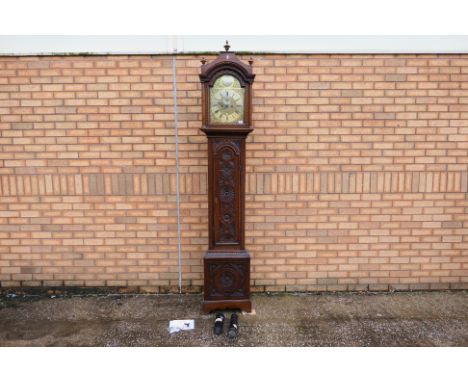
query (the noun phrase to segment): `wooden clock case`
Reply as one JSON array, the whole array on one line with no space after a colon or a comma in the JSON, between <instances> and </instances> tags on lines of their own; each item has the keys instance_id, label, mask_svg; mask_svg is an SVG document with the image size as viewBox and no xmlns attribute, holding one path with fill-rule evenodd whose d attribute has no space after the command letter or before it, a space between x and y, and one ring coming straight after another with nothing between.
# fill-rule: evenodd
<instances>
[{"instance_id":1,"label":"wooden clock case","mask_svg":"<svg viewBox=\"0 0 468 382\"><path fill-rule=\"evenodd\" d=\"M251 60L248 65L239 60L233 52L229 52L229 46L226 42L225 49L211 64L202 59L200 79L202 86L202 126L201 131L207 135L208 141L209 247L204 257L204 297L203 308L204 312L226 309L239 309L251 312L250 287L250 256L245 247L245 160L246 138L253 129L251 125L251 86L255 76L252 71ZM237 78L244 89L244 114L242 123L230 124L210 124L210 89L218 78L227 73Z\"/></svg>"}]
</instances>

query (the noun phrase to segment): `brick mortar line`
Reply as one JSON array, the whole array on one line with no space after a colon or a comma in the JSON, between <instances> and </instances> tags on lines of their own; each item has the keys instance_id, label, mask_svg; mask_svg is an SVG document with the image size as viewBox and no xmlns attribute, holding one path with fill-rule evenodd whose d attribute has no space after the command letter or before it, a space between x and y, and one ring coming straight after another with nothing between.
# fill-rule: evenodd
<instances>
[{"instance_id":1,"label":"brick mortar line","mask_svg":"<svg viewBox=\"0 0 468 382\"><path fill-rule=\"evenodd\" d=\"M468 95L458 95L456 96L448 94L449 95L423 95L413 96L409 95L399 96L382 96L378 97L372 96L346 96L338 95L334 96L330 95L313 97L322 99L333 98L347 99L360 98L380 98L384 99L393 98L445 98L464 98ZM392 105L427 105L427 103L370 103L329 103L325 104L310 103L300 104L282 104L254 105L257 106L273 106L277 105L284 106L293 106L315 105L319 106L340 105L346 106L373 105L381 105L385 106ZM321 91L335 91L350 90L337 88L333 89L315 89L274 89L273 91L286 91L291 92L310 91L314 90ZM26 106L18 105L16 106L1 106L5 108L23 108L30 107L35 108L56 107L86 107L72 105L52 106L45 105L35 106ZM30 93L56 92L57 93L81 93L76 91L52 91L48 90L32 91L24 91L18 90L19 92ZM153 89L155 90L136 91L102 90L102 92L139 92L162 91L170 91L168 90ZM46 113L41 115L70 115L95 114L97 113ZM81 99L112 100L120 98L96 97L78 98ZM430 103L430 105L464 105L464 103ZM165 104L154 104L152 105L140 105L151 107L173 107ZM155 99L155 97L145 96L140 95L138 99ZM101 107L123 107L120 105L98 105ZM290 96L277 96L277 98L293 99L296 97ZM118 114L155 114L141 112L127 113ZM49 100L54 98L36 98L37 101ZM264 96L259 96L255 99L270 99L270 97ZM181 90L182 92L187 91L201 92L197 89ZM352 89L355 90L369 90L373 91L382 89ZM330 82L328 81L298 81L301 82ZM433 113L447 113L450 111L436 111ZM271 89L258 89L258 91L272 91ZM191 105L184 105L181 107L199 106L196 104ZM23 98L10 98L10 100L23 100ZM448 90L446 89L434 88L429 90ZM402 89L386 89L391 91L404 90ZM190 114L194 114L187 112L182 112L181 115ZM431 111L412 111L422 113ZM379 81L379 83L386 83L390 81ZM466 91L466 89L455 89L459 91ZM299 99L307 96L295 96ZM253 115L260 113L254 110ZM23 114L7 114L10 115L25 115ZM413 81L400 81L406 83ZM95 92L93 91L80 91L83 92ZM422 81L415 81L416 84ZM191 97L182 97L186 99ZM317 113L311 111L308 113ZM87 107L95 107L92 105ZM406 118L403 120L411 120ZM333 112L338 114L338 111ZM368 81L362 81L367 83Z\"/></svg>"},{"instance_id":2,"label":"brick mortar line","mask_svg":"<svg viewBox=\"0 0 468 382\"><path fill-rule=\"evenodd\" d=\"M342 174L375 173L379 174L392 173L417 174L452 173L468 174L468 168L463 170L366 170L343 170L307 171L280 171L276 172L260 171L247 171L247 175L252 176L263 174L269 175L294 174L299 176L305 174ZM55 172L53 173L0 173L0 177L21 176L79 176L100 175L104 176L119 175L128 175L139 176L147 175L175 175L175 172L94 172L63 173ZM76 161L78 159L11 159L16 161L25 160L41 161L44 160ZM38 168L54 168L58 169L69 168L79 168L84 166L55 166L38 166ZM207 175L207 172L181 172L181 175ZM283 164L279 165L271 165L272 167L283 166L292 166L305 167L308 165L292 165ZM29 168L28 166L16 166L14 167L3 167L3 169ZM310 166L320 167L323 166L344 166L330 164L318 165L311 164ZM375 164L374 164L346 165L345 166L375 166ZM155 167L155 165L146 165L142 166L136 165L133 167ZM419 163L415 164L408 164L413 166L418 165L429 165L425 163ZM107 167L112 167L119 170L122 166L104 166ZM446 165L466 165L463 163L459 164L447 163ZM207 164L201 164L196 167L207 167ZM253 168L257 166L248 165L247 168ZM87 166L88 167L100 167L100 165ZM190 165L184 165L180 166L190 168ZM271 166L269 165L257 165L261 167ZM160 167L169 167L167 164ZM394 166L394 163L389 166ZM7 159L0 159L1 161Z\"/></svg>"},{"instance_id":3,"label":"brick mortar line","mask_svg":"<svg viewBox=\"0 0 468 382\"><path fill-rule=\"evenodd\" d=\"M467 127L463 126L358 126L312 126L310 127L293 127L292 129L308 130L321 129L372 129L376 130L381 129L412 129L416 130L441 129L463 129ZM96 123L139 122L134 120L116 121L80 121L69 120L67 121L30 121L0 122L2 124L24 123L39 124L68 123L72 124L85 123ZM50 130L61 131L69 131L74 128L54 128L36 128L28 129L0 128L0 131L16 131L20 132ZM380 119L376 121L384 122L387 121L390 123L397 121L441 121L437 118L425 119L398 119ZM153 129L164 130L168 130L170 127L148 127L140 126L138 127L122 127L122 129L148 130ZM106 127L86 128L74 127L83 131L102 130L116 130L116 127ZM279 114L333 114L330 112L276 112ZM464 141L457 141L425 140L423 141L407 141L416 143L425 142L447 143L456 142L466 142ZM141 135L116 135L115 137L123 138L144 137L151 138L155 136ZM261 122L277 122L281 124L290 120L266 119L261 119ZM401 135L408 136L408 133L396 133L379 134L380 135L388 136ZM313 136L340 136L344 134L310 134ZM35 135L27 136L22 135L17 137L1 137L5 139L36 137ZM145 120L142 122L170 122L173 120ZM273 126L272 129L283 129L288 130L292 127ZM449 135L466 135L466 133L453 134L449 133L439 134L443 137ZM57 137L78 138L83 136L74 136L65 135L51 137ZM272 127L256 127L255 130L267 130ZM287 136L300 137L305 136L303 134L293 134ZM188 127L184 130L198 130L198 127ZM363 133L350 133L344 135L358 135L363 136ZM345 121L361 121L364 119L346 119ZM312 121L323 121L328 122L331 120L315 119ZM133 113L136 114L154 115L154 113ZM170 137L170 135L156 135L156 137ZM199 122L198 118L197 120L187 120L187 122ZM58 115L54 113L49 114L35 114L38 115ZM433 135L437 132L432 133L428 132L423 135ZM371 118L364 121L375 121L375 119ZM331 121L343 121L339 118ZM169 115L172 113L168 111L164 115ZM197 137L200 135L193 135L187 137ZM25 114L14 114L22 117ZM198 112L194 112L186 114L198 114ZM277 143L275 142L265 141L265 143ZM196 142L186 144L202 144ZM374 112L363 112L370 114L376 113ZM298 143L289 141L283 143ZM96 115L102 115L98 113L93 113ZM349 143L360 143L353 141ZM458 113L467 113L465 112L455 112ZM260 138L257 134L256 139ZM327 143L336 143L334 142L324 142ZM345 113L354 113L346 111ZM397 112L388 112L391 113L399 113ZM126 115L125 113L117 113ZM262 143L257 141L254 143Z\"/></svg>"},{"instance_id":4,"label":"brick mortar line","mask_svg":"<svg viewBox=\"0 0 468 382\"><path fill-rule=\"evenodd\" d=\"M265 196L286 195L384 195L386 194L391 195L418 194L422 195L427 194L432 194L436 195L443 194L447 194L451 195L456 194L464 194L468 196L468 192L464 191L439 191L437 192L433 191L421 192L417 191L373 192L337 192L325 191L323 192L293 192L269 193L251 193L247 192L245 196L260 196L267 195ZM154 197L168 196L173 197L177 196L174 191L173 193L159 194L115 194L117 193L109 194L101 194L97 193L93 194L44 194L18 195L20 194L12 195L4 195L0 194L0 198L10 198L47 197L130 197L139 197L143 196ZM181 192L181 196L193 196L208 195L207 192L201 193L185 193ZM305 200L275 200L266 202L292 202L305 201ZM255 200L249 200L246 202L259 202ZM389 201L393 199L385 199ZM363 201L360 198L359 201Z\"/></svg>"},{"instance_id":5,"label":"brick mortar line","mask_svg":"<svg viewBox=\"0 0 468 382\"><path fill-rule=\"evenodd\" d=\"M466 73L395 73L361 73L357 72L351 73L337 73L333 72L325 73L286 73L262 73L262 75L269 76L282 76L286 75L291 76L311 75L322 76L332 75L343 76L379 76L392 75L415 76L466 76ZM150 81L140 78L140 80L131 82L127 81L107 82L47 82L15 83L1 84L2 87L11 86L17 86L68 85L111 85L116 84L120 85L147 84L167 84L167 81ZM305 83L321 83L325 82L330 83L348 82L358 83L362 82L371 83L390 83L394 84L401 83L450 83L450 78L447 80L438 79L416 80L384 80L371 79L353 80L342 79L336 80L320 78L316 80L299 80L296 82ZM439 90L460 91L465 89L461 87L457 88L450 87L448 88L425 88L421 89L417 88L402 89L366 88L340 88L326 89L322 88L304 89L289 88L279 89L258 89L258 90L281 91L292 91L311 90L322 91L345 90L349 91L354 90L361 91L380 90L384 92L400 90L406 92L416 91L425 92L437 89ZM53 92L64 93L103 92L137 92L160 91L171 91L168 89L139 89L135 90L129 89L125 90L119 89L103 89L97 90L93 89L79 90L49 90L17 89L21 92L28 93ZM88 75L84 74L79 76L59 75L45 75L45 77L57 78L58 77L92 77L96 78L111 77L142 77L169 76L169 74L125 75L104 74L98 75ZM182 89L181 92L194 91L201 91L201 86L194 89ZM198 86L200 83L196 81L186 81L185 84L195 84ZM262 82L260 76L260 81L256 84L268 84L272 82L266 80ZM195 70L193 73L184 74L183 76L194 76L198 74ZM25 77L23 74L22 78L35 78L37 77L29 75ZM6 76L6 78L17 78L17 75ZM37 78L45 78L41 77L38 73ZM458 66L458 68L464 68L464 66ZM447 67L454 68L454 66L448 66ZM285 80L281 83L287 83ZM422 96L413 96L416 97L424 97Z\"/></svg>"},{"instance_id":6,"label":"brick mortar line","mask_svg":"<svg viewBox=\"0 0 468 382\"><path fill-rule=\"evenodd\" d=\"M137 61L150 62L153 57L165 62L170 61L172 56L175 54L178 60L183 61L199 60L203 55L207 58L216 58L219 52L190 52L184 53L181 52L177 53L147 53L133 54L129 53L125 54L113 53L76 53L36 54L12 54L0 53L0 62L13 62L30 63L49 61L54 62L66 61L80 59L79 62L112 62ZM264 57L270 60L298 60L303 61L328 60L332 59L341 60L415 60L419 61L428 60L452 60L467 59L468 53L412 53L414 54L403 53L301 53L250 52L234 51L241 59L246 58L251 55L260 58ZM151 66L138 66L133 68L151 68ZM378 66L382 66L399 67L395 65L387 65L383 64ZM447 65L426 65L429 66L444 67ZM55 69L55 67L50 68L39 68L42 69ZM125 66L121 67L117 65L116 68L126 68ZM91 68L99 68L97 65ZM323 65L324 68L330 65ZM79 66L75 69L82 69Z\"/></svg>"}]
</instances>

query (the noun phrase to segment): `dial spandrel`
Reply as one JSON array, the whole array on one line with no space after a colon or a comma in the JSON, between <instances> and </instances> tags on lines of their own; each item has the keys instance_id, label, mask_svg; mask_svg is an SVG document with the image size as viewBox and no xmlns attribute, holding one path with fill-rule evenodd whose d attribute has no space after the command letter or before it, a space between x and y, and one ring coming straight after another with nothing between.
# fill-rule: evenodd
<instances>
[{"instance_id":1,"label":"dial spandrel","mask_svg":"<svg viewBox=\"0 0 468 382\"><path fill-rule=\"evenodd\" d=\"M239 81L233 75L223 75L217 79L210 90L210 122L214 124L244 124L244 88L242 88Z\"/></svg>"}]
</instances>

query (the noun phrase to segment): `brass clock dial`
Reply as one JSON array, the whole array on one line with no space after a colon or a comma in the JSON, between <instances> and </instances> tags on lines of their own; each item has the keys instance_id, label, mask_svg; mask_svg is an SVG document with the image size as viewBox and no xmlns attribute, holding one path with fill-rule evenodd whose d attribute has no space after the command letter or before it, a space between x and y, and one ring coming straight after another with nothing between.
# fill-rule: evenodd
<instances>
[{"instance_id":1,"label":"brass clock dial","mask_svg":"<svg viewBox=\"0 0 468 382\"><path fill-rule=\"evenodd\" d=\"M215 81L213 86L210 90L210 122L214 124L244 124L244 88L242 88L239 81L233 75L223 75Z\"/></svg>"}]
</instances>

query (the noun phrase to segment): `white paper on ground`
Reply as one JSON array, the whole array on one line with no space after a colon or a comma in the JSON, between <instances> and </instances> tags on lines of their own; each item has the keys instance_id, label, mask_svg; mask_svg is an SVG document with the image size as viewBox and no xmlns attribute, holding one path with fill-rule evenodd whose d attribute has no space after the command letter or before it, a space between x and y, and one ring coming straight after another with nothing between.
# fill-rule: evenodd
<instances>
[{"instance_id":1,"label":"white paper on ground","mask_svg":"<svg viewBox=\"0 0 468 382\"><path fill-rule=\"evenodd\" d=\"M172 333L177 332L183 330L193 330L195 325L194 320L171 320L169 323L169 332Z\"/></svg>"}]
</instances>

